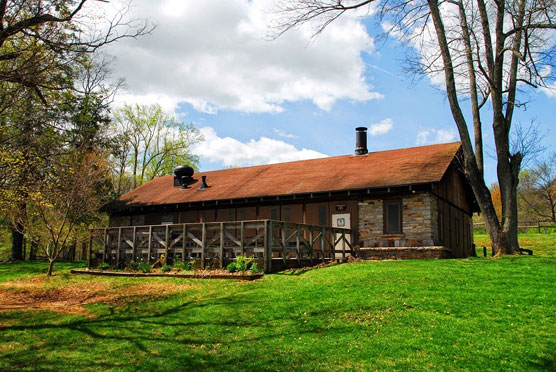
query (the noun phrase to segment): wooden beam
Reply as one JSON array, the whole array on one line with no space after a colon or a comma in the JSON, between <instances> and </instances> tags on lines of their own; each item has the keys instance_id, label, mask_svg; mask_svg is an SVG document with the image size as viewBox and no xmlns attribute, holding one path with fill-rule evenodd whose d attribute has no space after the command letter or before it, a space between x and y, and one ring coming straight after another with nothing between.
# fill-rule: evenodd
<instances>
[{"instance_id":1,"label":"wooden beam","mask_svg":"<svg viewBox=\"0 0 556 372\"><path fill-rule=\"evenodd\" d=\"M245 254L245 241L244 243L245 235L245 230L244 221L241 221L240 232L240 245L241 255L244 256Z\"/></svg>"},{"instance_id":2,"label":"wooden beam","mask_svg":"<svg viewBox=\"0 0 556 372\"><path fill-rule=\"evenodd\" d=\"M201 253L201 266L204 270L205 266L206 240L206 224L204 223L203 222L202 226Z\"/></svg>"},{"instance_id":3,"label":"wooden beam","mask_svg":"<svg viewBox=\"0 0 556 372\"><path fill-rule=\"evenodd\" d=\"M133 229L132 246L132 261L136 259L136 236L137 230L136 232L136 228L134 225Z\"/></svg>"},{"instance_id":4,"label":"wooden beam","mask_svg":"<svg viewBox=\"0 0 556 372\"><path fill-rule=\"evenodd\" d=\"M165 232L165 243L164 245L165 249L164 256L164 263L167 264L168 255L169 245L169 225L166 225Z\"/></svg>"},{"instance_id":5,"label":"wooden beam","mask_svg":"<svg viewBox=\"0 0 556 372\"><path fill-rule=\"evenodd\" d=\"M222 221L220 224L220 244L219 248L220 262L220 267L222 270L224 263L223 265L224 257L224 224Z\"/></svg>"},{"instance_id":6,"label":"wooden beam","mask_svg":"<svg viewBox=\"0 0 556 372\"><path fill-rule=\"evenodd\" d=\"M148 239L148 260L150 263L151 258L152 244L152 226L149 226Z\"/></svg>"},{"instance_id":7,"label":"wooden beam","mask_svg":"<svg viewBox=\"0 0 556 372\"><path fill-rule=\"evenodd\" d=\"M300 226L301 225L297 224L295 226L296 232L295 230L296 240L296 258L298 266L300 266Z\"/></svg>"},{"instance_id":8,"label":"wooden beam","mask_svg":"<svg viewBox=\"0 0 556 372\"><path fill-rule=\"evenodd\" d=\"M117 255L117 260L116 267L118 267L120 262L120 258L121 240L121 235L122 229L120 226L118 229L118 239L116 257Z\"/></svg>"}]
</instances>

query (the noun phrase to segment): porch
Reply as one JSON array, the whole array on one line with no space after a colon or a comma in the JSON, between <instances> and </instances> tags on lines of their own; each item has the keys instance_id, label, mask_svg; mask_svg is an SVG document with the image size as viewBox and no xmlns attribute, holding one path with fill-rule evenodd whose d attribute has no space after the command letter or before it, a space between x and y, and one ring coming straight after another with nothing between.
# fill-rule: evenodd
<instances>
[{"instance_id":1,"label":"porch","mask_svg":"<svg viewBox=\"0 0 556 372\"><path fill-rule=\"evenodd\" d=\"M177 261L195 260L198 267L204 268L208 266L223 268L240 255L254 258L258 265L267 273L295 267L302 267L336 259L344 260L348 257L356 255L351 239L354 233L351 229L304 224L272 220L251 220L241 221L194 223L98 228L90 229L89 252L89 267L98 267L102 262L118 268L133 260L142 260L153 262L163 255L169 265Z\"/></svg>"}]
</instances>

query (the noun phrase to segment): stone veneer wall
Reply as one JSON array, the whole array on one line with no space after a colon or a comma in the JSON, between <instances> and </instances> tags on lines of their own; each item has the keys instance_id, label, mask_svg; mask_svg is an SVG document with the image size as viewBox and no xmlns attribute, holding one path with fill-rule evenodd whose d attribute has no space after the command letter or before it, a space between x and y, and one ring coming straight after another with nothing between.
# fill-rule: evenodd
<instances>
[{"instance_id":1,"label":"stone veneer wall","mask_svg":"<svg viewBox=\"0 0 556 372\"><path fill-rule=\"evenodd\" d=\"M359 237L361 247L415 247L434 246L438 241L438 217L437 198L427 193L421 193L417 194L410 194L402 197L402 234L385 235L383 224L383 203L382 199L370 199L359 202Z\"/></svg>"}]
</instances>

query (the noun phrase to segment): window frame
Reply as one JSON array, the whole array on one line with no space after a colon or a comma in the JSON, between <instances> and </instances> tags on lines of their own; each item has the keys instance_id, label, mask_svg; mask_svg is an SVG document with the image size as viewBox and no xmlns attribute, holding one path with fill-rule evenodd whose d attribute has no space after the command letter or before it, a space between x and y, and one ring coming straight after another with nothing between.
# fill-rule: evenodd
<instances>
[{"instance_id":1,"label":"window frame","mask_svg":"<svg viewBox=\"0 0 556 372\"><path fill-rule=\"evenodd\" d=\"M385 235L396 235L403 234L403 199L384 199L383 202L383 231ZM399 217L398 221L399 225L399 231L389 231L388 217L389 217L388 213L388 209L389 205L397 205L399 212Z\"/></svg>"}]
</instances>

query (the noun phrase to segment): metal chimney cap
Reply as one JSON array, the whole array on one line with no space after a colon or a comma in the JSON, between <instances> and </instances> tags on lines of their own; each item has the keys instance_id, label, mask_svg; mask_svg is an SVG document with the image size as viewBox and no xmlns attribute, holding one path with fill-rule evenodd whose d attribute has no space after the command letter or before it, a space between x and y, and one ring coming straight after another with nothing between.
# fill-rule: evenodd
<instances>
[{"instance_id":1,"label":"metal chimney cap","mask_svg":"<svg viewBox=\"0 0 556 372\"><path fill-rule=\"evenodd\" d=\"M367 144L367 128L365 127L357 127L356 130L356 143L355 154L358 155L364 155L368 153Z\"/></svg>"}]
</instances>

